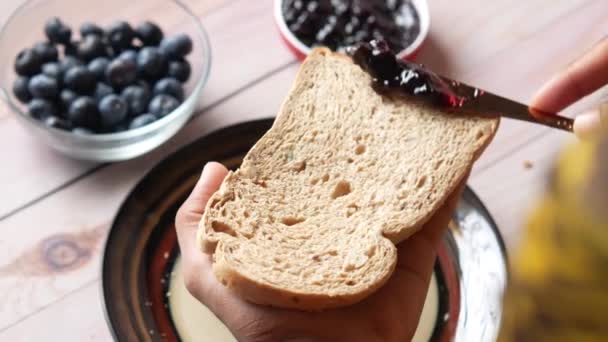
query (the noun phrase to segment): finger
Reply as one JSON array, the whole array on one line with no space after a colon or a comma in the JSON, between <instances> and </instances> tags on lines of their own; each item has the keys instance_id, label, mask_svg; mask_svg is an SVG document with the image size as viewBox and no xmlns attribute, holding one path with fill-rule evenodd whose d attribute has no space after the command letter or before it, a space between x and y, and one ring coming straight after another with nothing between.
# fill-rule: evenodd
<instances>
[{"instance_id":1,"label":"finger","mask_svg":"<svg viewBox=\"0 0 608 342\"><path fill-rule=\"evenodd\" d=\"M187 252L194 249L199 250L194 246L196 239L196 233L205 208L206 204L209 199L219 188L228 171L223 165L215 162L209 162L204 168L200 178L189 196L179 210L176 216L176 229L179 243L183 254L187 254Z\"/></svg>"},{"instance_id":2,"label":"finger","mask_svg":"<svg viewBox=\"0 0 608 342\"><path fill-rule=\"evenodd\" d=\"M196 214L202 215L208 200L220 187L223 180L228 172L225 166L216 162L209 162L204 167L200 178L190 195L186 201L187 209Z\"/></svg>"},{"instance_id":3,"label":"finger","mask_svg":"<svg viewBox=\"0 0 608 342\"><path fill-rule=\"evenodd\" d=\"M449 196L444 204L423 227L420 233L429 240L431 244L436 245L440 242L443 235L447 229L452 216L456 209L466 186L469 176L470 170L461 181L453 192Z\"/></svg>"},{"instance_id":4,"label":"finger","mask_svg":"<svg viewBox=\"0 0 608 342\"><path fill-rule=\"evenodd\" d=\"M569 66L566 70L553 78L541 88L533 98L531 102L531 107L550 112L558 112L575 102L597 90L608 83L608 39L604 39L589 52Z\"/></svg>"},{"instance_id":5,"label":"finger","mask_svg":"<svg viewBox=\"0 0 608 342\"><path fill-rule=\"evenodd\" d=\"M574 125L574 132L579 138L584 139L591 137L595 135L603 129L608 129L608 104L602 104L599 109L593 110L579 115L575 118Z\"/></svg>"},{"instance_id":6,"label":"finger","mask_svg":"<svg viewBox=\"0 0 608 342\"><path fill-rule=\"evenodd\" d=\"M467 174L448 198L445 203L421 229L421 231L415 234L407 240L398 245L398 266L402 268L407 268L423 276L422 278L426 279L426 275L430 276L431 271L435 260L436 252L439 244L449 225L449 223L461 197L468 179L469 173Z\"/></svg>"},{"instance_id":7,"label":"finger","mask_svg":"<svg viewBox=\"0 0 608 342\"><path fill-rule=\"evenodd\" d=\"M417 233L397 246L398 257L397 264L399 269L406 269L410 272L417 275L424 283L428 282L436 258L436 252L443 236L446 231L466 185L467 175L454 192L449 196L444 205L424 226L419 233Z\"/></svg>"},{"instance_id":8,"label":"finger","mask_svg":"<svg viewBox=\"0 0 608 342\"><path fill-rule=\"evenodd\" d=\"M446 230L463 191L468 177L468 173L448 198L445 203L424 226L419 233L417 233L397 246L397 269L385 287L392 295L393 301L397 303L401 314L416 322L421 312L434 268L438 247ZM408 332L407 326L403 328Z\"/></svg>"}]
</instances>

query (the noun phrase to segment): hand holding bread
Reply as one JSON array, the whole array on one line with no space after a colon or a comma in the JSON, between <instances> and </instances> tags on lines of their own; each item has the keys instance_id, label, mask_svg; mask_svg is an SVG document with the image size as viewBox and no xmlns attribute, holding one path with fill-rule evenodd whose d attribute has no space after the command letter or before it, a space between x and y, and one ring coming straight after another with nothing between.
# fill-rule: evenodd
<instances>
[{"instance_id":1,"label":"hand holding bread","mask_svg":"<svg viewBox=\"0 0 608 342\"><path fill-rule=\"evenodd\" d=\"M436 257L436 251L464 186L466 178L462 180L455 190L418 233L397 246L398 259L395 272L385 285L366 299L352 306L316 313L275 308L253 304L244 300L220 283L213 273L211 256L201 253L196 243L197 230L208 200L219 187L228 172L221 164L211 163L206 166L198 183L191 195L179 210L176 220L176 227L181 251L186 283L189 291L219 317L239 341L355 341L409 341L416 329Z\"/></svg>"}]
</instances>

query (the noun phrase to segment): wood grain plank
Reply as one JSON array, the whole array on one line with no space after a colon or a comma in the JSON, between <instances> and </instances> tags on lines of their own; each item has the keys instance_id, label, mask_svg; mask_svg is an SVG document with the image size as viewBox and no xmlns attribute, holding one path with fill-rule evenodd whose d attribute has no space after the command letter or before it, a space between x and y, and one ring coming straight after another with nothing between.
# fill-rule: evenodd
<instances>
[{"instance_id":1,"label":"wood grain plank","mask_svg":"<svg viewBox=\"0 0 608 342\"><path fill-rule=\"evenodd\" d=\"M9 191L18 195L4 199L0 199L0 216L28 203L31 199L41 195L73 178L84 170L91 168L91 164L66 159L50 151L30 137L21 127L15 128L16 122L11 122L11 126L4 129L0 122L0 137L3 131L10 130L11 141L22 142L30 154L19 152L12 150L7 153L13 161L6 169L7 176L16 181L11 182ZM460 60L459 56L464 55L464 60L470 59L472 54L486 56L495 53L494 45L501 48L510 41L498 38L501 36L492 36L499 44L473 47L469 50L463 50L458 47L462 40L457 35L460 30L449 30L441 26L450 21L451 17L435 19L437 29L443 29L452 44L450 48L455 51L443 51L450 54L449 60ZM216 77L216 87L209 86L205 98L215 99L215 89L219 89L217 93L234 83L234 77ZM427 56L443 56L442 61L448 60L442 53L437 53L436 46L431 45L423 49L420 59L430 65L435 64ZM482 8L490 14L479 18L478 26L484 23L486 19L498 10L505 11L505 3L499 6L499 2L495 2ZM531 8L526 6L538 6L546 4L540 0L530 2L525 6L515 6L515 18L518 19ZM572 2L560 2L560 6L550 6L549 12L556 16L560 16L571 8ZM524 23L531 23L527 29L519 28L529 35L535 30L543 28L542 24L548 21L528 20ZM222 17L214 16L206 21L209 26L215 27L214 20L222 21L226 19L234 20L234 16L240 14L227 9L228 15ZM250 39L255 41L255 46L260 46L267 41L264 37L273 32L265 32L268 34L256 34ZM243 47L239 44L229 44L227 55L236 56ZM487 33L492 34L497 30L489 29L484 31L478 36L469 36L470 41L477 41L480 36L485 43ZM474 1L466 2L461 11L470 11L481 4ZM242 16L258 16L270 12L262 8L260 13L250 11ZM257 22L252 22L251 27L245 27L246 32L259 31L259 26ZM256 72L258 68L245 68L241 71L243 77L251 76L246 72ZM229 42L232 35L236 35L240 32L229 32L224 36L217 38L221 43L227 35ZM287 53L283 48L273 45L274 49ZM36 173L40 170L44 170L44 177ZM23 174L32 176L26 177L14 177ZM444 14L441 10L433 8L438 11L439 16ZM271 23L268 31L275 30ZM4 170L0 170L0 178L2 178ZM274 59L270 58L263 61L271 61ZM469 64L474 69L476 64ZM49 164L54 166L47 170ZM451 63L440 63L444 66ZM37 180L30 183L29 179ZM216 68L214 74L218 73Z\"/></svg>"},{"instance_id":2,"label":"wood grain plank","mask_svg":"<svg viewBox=\"0 0 608 342\"><path fill-rule=\"evenodd\" d=\"M438 72L447 76L456 76L461 77L465 74L475 71L480 63L484 63L490 57L498 54L504 50L512 49L514 45L535 36L537 32L548 28L559 27L563 30L567 29L561 25L561 18L580 10L593 3L599 3L603 1L573 0L496 1L472 0L455 2L451 0L435 0L429 2L432 15L429 39L417 58ZM506 66L500 69L510 69ZM525 55L527 51L521 51Z\"/></svg>"},{"instance_id":3,"label":"wood grain plank","mask_svg":"<svg viewBox=\"0 0 608 342\"><path fill-rule=\"evenodd\" d=\"M55 341L76 342L89 341L93 342L100 341L112 341L112 337L104 319L103 306L101 302L100 287L99 281L95 280L84 287L74 292L71 296L61 299L52 306L43 309L22 322L13 328L0 332L0 340L16 342L47 341L51 340Z\"/></svg>"},{"instance_id":4,"label":"wood grain plank","mask_svg":"<svg viewBox=\"0 0 608 342\"><path fill-rule=\"evenodd\" d=\"M562 70L571 62L601 39L608 31L608 21L604 20L604 13L608 13L608 2L597 1L579 10L561 18L559 25L545 28L536 35L517 44L479 64L474 71L463 76L465 80L488 90L522 102L526 104L536 90L553 75ZM512 120L504 119L493 142L478 162L476 167L485 168L516 149L522 148L521 144L548 133L551 129ZM571 115L598 103L599 99L606 96L608 88L600 91L568 109L565 113ZM568 134L563 134L565 139Z\"/></svg>"},{"instance_id":5,"label":"wood grain plank","mask_svg":"<svg viewBox=\"0 0 608 342\"><path fill-rule=\"evenodd\" d=\"M471 177L470 184L484 202L493 216L506 241L508 247L511 251L516 245L521 234L521 230L525 223L528 215L533 206L546 188L548 175L552 166L560 152L566 144L573 143L575 139L571 137L565 137L558 132L551 132L545 136L531 143L524 148L495 163L489 167ZM532 164L531 169L525 166L526 161Z\"/></svg>"},{"instance_id":6,"label":"wood grain plank","mask_svg":"<svg viewBox=\"0 0 608 342\"><path fill-rule=\"evenodd\" d=\"M211 38L214 64L209 82L202 95L201 106L209 105L236 89L277 66L293 60L291 53L284 47L277 34L273 23L269 1L255 2L241 0L231 2L203 19ZM14 195L0 197L0 217L16 208L80 175L96 165L93 163L71 160L54 152L36 140L12 117L0 121L0 140L6 143L0 144L0 153L11 162L0 169L0 179L12 179L4 184L4 190ZM207 9L202 7L199 11L204 13ZM232 22L240 22L233 26Z\"/></svg>"},{"instance_id":7,"label":"wood grain plank","mask_svg":"<svg viewBox=\"0 0 608 342\"><path fill-rule=\"evenodd\" d=\"M36 310L81 287L98 276L100 246L113 214L128 191L148 168L163 156L210 130L233 123L274 113L293 78L295 67L291 67L220 105L198 118L168 144L156 152L134 161L113 165L0 223L0 284L0 329L26 317ZM419 59L466 80L525 102L536 87L606 32L606 24L601 15L608 12L606 1L536 1L511 3L507 1L483 2L475 0L457 2L440 0L430 2L433 9L433 35L442 39L429 41ZM513 245L527 207L542 189L545 171L557 150L568 140L563 134L513 122L505 122L492 146L481 162L470 182L488 206L506 235L509 245ZM87 309L86 304L93 301L99 293L84 289L6 330L0 337L37 336L35 332L26 332L33 326L51 326L43 321L50 321L64 310L64 303L76 297L85 305L80 311L84 322L97 322L96 329L101 329L101 317L96 309ZM60 269L50 268L45 252L56 241L76 241L90 256L76 262L77 267ZM71 335L68 330L59 332L68 340L80 341L89 338L86 332L79 329ZM485 36L466 34L484 26L492 27ZM523 168L523 160L531 160L535 166L528 171ZM525 142L530 141L528 145L513 149L513 142ZM494 180L500 176L507 182L502 187ZM512 18L513 33L506 27L508 18ZM69 253L60 253L59 261L69 257ZM260 34L260 41L269 39L268 34ZM494 27L496 16L501 23ZM469 10L470 19L461 6ZM33 167L47 165L31 163ZM0 198L0 211L4 207Z\"/></svg>"},{"instance_id":8,"label":"wood grain plank","mask_svg":"<svg viewBox=\"0 0 608 342\"><path fill-rule=\"evenodd\" d=\"M180 147L202 135L223 126L251 119L274 116L288 89L285 85L292 82L298 67L294 64L288 68L216 107L191 122L182 133L158 150L137 160L112 165L72 186L0 223L0 229L3 233L0 237L0 303L0 329L26 316L36 310L99 276L101 256L101 246L114 214L129 191L146 172L160 160Z\"/></svg>"}]
</instances>

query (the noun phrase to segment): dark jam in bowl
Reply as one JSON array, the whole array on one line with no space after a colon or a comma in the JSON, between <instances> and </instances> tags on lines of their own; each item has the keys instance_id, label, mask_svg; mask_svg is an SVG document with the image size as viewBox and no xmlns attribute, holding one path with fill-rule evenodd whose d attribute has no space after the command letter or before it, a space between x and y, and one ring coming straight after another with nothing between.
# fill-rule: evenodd
<instances>
[{"instance_id":1,"label":"dark jam in bowl","mask_svg":"<svg viewBox=\"0 0 608 342\"><path fill-rule=\"evenodd\" d=\"M334 50L341 50L346 47L358 43L378 39L385 40L392 50L400 51L412 44L420 32L420 22L418 14L410 0L284 0L282 10L288 29L302 42L309 47L316 46L326 46Z\"/></svg>"},{"instance_id":2,"label":"dark jam in bowl","mask_svg":"<svg viewBox=\"0 0 608 342\"><path fill-rule=\"evenodd\" d=\"M383 95L414 97L428 103L453 107L460 107L464 99L453 92L452 88L438 75L420 65L398 59L387 43L381 40L373 40L368 43L361 43L346 50L352 57L354 62L367 72L372 77L374 90Z\"/></svg>"}]
</instances>

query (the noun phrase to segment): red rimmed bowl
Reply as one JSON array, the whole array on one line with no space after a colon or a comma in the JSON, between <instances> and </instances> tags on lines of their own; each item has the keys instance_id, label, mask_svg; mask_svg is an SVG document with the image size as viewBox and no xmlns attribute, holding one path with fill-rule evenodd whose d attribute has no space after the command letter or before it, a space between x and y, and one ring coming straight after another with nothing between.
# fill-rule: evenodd
<instances>
[{"instance_id":1,"label":"red rimmed bowl","mask_svg":"<svg viewBox=\"0 0 608 342\"><path fill-rule=\"evenodd\" d=\"M429 33L430 25L430 13L427 0L410 0L417 12L419 17L420 31L418 35L414 41L396 55L402 59L412 60L420 50ZM288 27L285 20L282 9L283 0L274 0L274 17L281 36L288 48L295 54L298 59L302 60L310 53L311 48L298 39Z\"/></svg>"}]
</instances>

